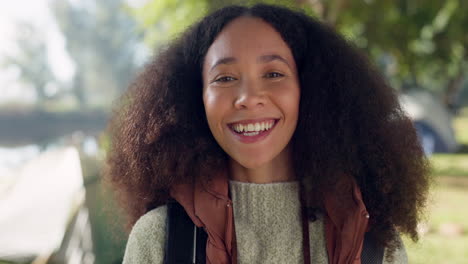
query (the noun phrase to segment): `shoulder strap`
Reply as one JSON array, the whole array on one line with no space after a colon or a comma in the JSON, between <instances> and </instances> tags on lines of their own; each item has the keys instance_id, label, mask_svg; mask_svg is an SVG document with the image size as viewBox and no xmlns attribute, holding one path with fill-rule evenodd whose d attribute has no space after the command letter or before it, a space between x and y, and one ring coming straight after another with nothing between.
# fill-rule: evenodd
<instances>
[{"instance_id":1,"label":"shoulder strap","mask_svg":"<svg viewBox=\"0 0 468 264\"><path fill-rule=\"evenodd\" d=\"M206 261L206 247L207 235L203 228L196 227L188 216L183 207L179 203L174 200L170 200L167 205L167 219L166 230L167 238L166 242L164 264L204 264Z\"/></svg>"},{"instance_id":2,"label":"shoulder strap","mask_svg":"<svg viewBox=\"0 0 468 264\"><path fill-rule=\"evenodd\" d=\"M361 254L361 264L379 264L383 263L384 252L384 248L382 246L378 245L372 235L368 232L366 232L365 235L363 244L363 248Z\"/></svg>"},{"instance_id":3,"label":"shoulder strap","mask_svg":"<svg viewBox=\"0 0 468 264\"><path fill-rule=\"evenodd\" d=\"M165 255L164 264L206 264L206 249L207 235L203 228L196 227L188 216L184 209L179 203L172 199L167 205L168 210L166 230L167 238L165 250ZM363 249L361 255L361 264L380 264L383 262L384 248L379 246L378 245L370 233L366 233L364 238Z\"/></svg>"}]
</instances>

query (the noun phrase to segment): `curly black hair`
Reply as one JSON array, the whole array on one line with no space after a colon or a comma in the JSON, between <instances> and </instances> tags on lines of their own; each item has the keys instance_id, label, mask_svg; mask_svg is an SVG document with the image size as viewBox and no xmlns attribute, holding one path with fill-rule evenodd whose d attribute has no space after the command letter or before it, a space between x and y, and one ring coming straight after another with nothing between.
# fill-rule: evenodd
<instances>
[{"instance_id":1,"label":"curly black hair","mask_svg":"<svg viewBox=\"0 0 468 264\"><path fill-rule=\"evenodd\" d=\"M324 194L332 192L339 197L333 186L344 175L351 175L360 187L364 202L370 214L370 231L377 241L393 251L398 243L397 232L407 233L413 240L419 239L416 228L426 201L429 183L429 167L411 121L400 107L396 92L361 52L332 29L299 11L276 6L260 4L251 7L235 6L224 7L205 17L189 28L151 60L131 85L109 126L113 144L108 154L108 179L118 192L122 203L130 217L129 228L141 216L150 210L167 202L169 189L175 184L196 180L206 180L221 170L226 169L228 158L212 136L207 123L202 98L202 66L207 50L226 25L235 19L244 16L260 18L276 29L290 48L297 64L301 93L297 128L291 140L295 172L306 192L306 205L312 210L323 210Z\"/></svg>"}]
</instances>

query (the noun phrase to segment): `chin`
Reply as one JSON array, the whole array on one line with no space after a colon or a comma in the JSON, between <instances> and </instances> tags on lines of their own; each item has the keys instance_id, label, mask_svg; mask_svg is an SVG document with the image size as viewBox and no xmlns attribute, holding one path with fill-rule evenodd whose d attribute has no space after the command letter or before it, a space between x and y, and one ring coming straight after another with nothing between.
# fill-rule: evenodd
<instances>
[{"instance_id":1,"label":"chin","mask_svg":"<svg viewBox=\"0 0 468 264\"><path fill-rule=\"evenodd\" d=\"M236 159L234 158L238 164L247 169L255 169L260 168L266 164L267 164L270 159L259 159L259 157L255 157L257 158L245 159Z\"/></svg>"}]
</instances>

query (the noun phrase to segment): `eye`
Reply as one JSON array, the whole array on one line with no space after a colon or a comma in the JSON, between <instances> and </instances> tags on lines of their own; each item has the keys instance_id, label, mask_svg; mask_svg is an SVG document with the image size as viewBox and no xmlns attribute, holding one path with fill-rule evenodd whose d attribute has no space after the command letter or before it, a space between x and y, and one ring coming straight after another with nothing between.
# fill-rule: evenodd
<instances>
[{"instance_id":1,"label":"eye","mask_svg":"<svg viewBox=\"0 0 468 264\"><path fill-rule=\"evenodd\" d=\"M236 80L234 77L228 76L223 76L221 77L220 77L214 80L213 82L225 83L228 82Z\"/></svg>"},{"instance_id":2,"label":"eye","mask_svg":"<svg viewBox=\"0 0 468 264\"><path fill-rule=\"evenodd\" d=\"M284 75L280 73L276 72L270 72L264 75L265 78L276 78L283 77Z\"/></svg>"}]
</instances>

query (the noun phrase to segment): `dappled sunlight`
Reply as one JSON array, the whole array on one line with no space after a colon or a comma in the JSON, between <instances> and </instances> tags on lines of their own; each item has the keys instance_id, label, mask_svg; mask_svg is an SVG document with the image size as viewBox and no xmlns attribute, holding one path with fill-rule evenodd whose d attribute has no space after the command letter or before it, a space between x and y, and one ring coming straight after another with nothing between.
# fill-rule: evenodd
<instances>
[{"instance_id":1,"label":"dappled sunlight","mask_svg":"<svg viewBox=\"0 0 468 264\"><path fill-rule=\"evenodd\" d=\"M431 175L433 180L426 214L418 229L421 239L416 244L403 236L410 263L423 264L468 263L468 40L466 33L468 22L468 0L428 1L386 1L216 0L18 0L0 2L0 263L40 263L49 264L72 263L122 263L128 235L124 230L125 217L113 191L105 183L103 172L113 138L105 128L117 107L126 107L133 99L128 96L128 87L146 64L159 54L191 24L212 11L229 4L260 3L274 3L296 8L330 26L369 58L398 97L402 110L408 117L409 132L414 128L420 143L432 166ZM155 127L159 126L156 112L142 118ZM344 115L357 110L349 96L338 102L351 107ZM350 71L342 75L353 82L360 79ZM161 98L160 94L147 97L149 106ZM151 75L149 88L154 91L155 76ZM193 131L186 129L184 138L192 138ZM219 105L210 111L217 114L222 112ZM401 155L405 162L415 155ZM303 77L298 85L302 95L303 88ZM374 98L366 98L366 103L375 104ZM185 73L169 74L175 79ZM129 140L116 143L126 147ZM322 54L341 55L327 50ZM359 119L361 129L366 121ZM158 104L172 111L165 103ZM184 97L178 93L174 100ZM388 133L398 135L397 129ZM190 54L176 54L179 58ZM373 142L365 142L372 146L378 146ZM364 111L371 116L374 111ZM360 89L356 94L365 95ZM158 144L146 144L152 148ZM415 142L414 149L420 150Z\"/></svg>"}]
</instances>

